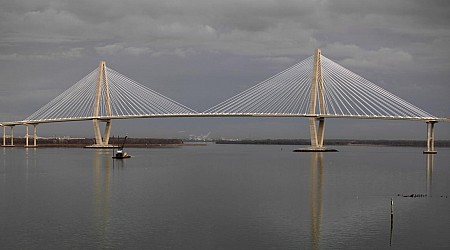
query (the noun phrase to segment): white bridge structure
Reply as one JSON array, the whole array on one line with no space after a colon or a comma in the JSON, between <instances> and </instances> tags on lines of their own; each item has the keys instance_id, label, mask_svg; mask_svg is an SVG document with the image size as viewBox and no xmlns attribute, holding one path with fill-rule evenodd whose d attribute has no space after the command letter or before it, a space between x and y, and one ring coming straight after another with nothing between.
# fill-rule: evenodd
<instances>
[{"instance_id":1,"label":"white bridge structure","mask_svg":"<svg viewBox=\"0 0 450 250\"><path fill-rule=\"evenodd\" d=\"M308 151L327 151L324 144L325 118L346 118L423 121L427 123L427 150L423 153L436 153L434 146L434 126L436 122L449 120L434 116L354 73L322 55L320 49L316 49L315 54L268 79L202 112L198 112L146 87L107 67L104 61L99 62L99 67L37 111L22 121L4 122L0 123L3 128L3 146L13 146L13 126L22 125L26 126L26 146L36 146L36 128L38 124L47 123L92 120L96 143L93 147L108 147L112 120L117 119L182 117L226 117L231 116L254 117L308 117L311 143ZM34 128L33 145L29 145L28 125ZM6 127L10 127L10 145L6 145ZM100 122L106 123L102 134Z\"/></svg>"}]
</instances>

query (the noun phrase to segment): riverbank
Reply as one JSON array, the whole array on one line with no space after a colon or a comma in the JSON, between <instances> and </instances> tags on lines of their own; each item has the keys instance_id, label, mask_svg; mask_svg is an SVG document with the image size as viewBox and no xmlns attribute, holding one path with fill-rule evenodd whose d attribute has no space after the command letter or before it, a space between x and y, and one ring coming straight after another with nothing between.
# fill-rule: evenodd
<instances>
[{"instance_id":1,"label":"riverbank","mask_svg":"<svg viewBox=\"0 0 450 250\"><path fill-rule=\"evenodd\" d=\"M149 148L168 147L191 146L195 146L204 145L206 144L190 143L185 143L180 139L172 139L150 138L127 138L126 142L125 147L130 148ZM95 143L95 138L37 138L37 147L56 147L79 148L86 147ZM25 138L14 138L14 146L20 147L25 145ZM110 138L110 144L115 146L123 144L123 137L119 140L116 138ZM10 144L9 137L6 140L6 145L9 146ZM29 140L29 145L32 145L32 140Z\"/></svg>"},{"instance_id":2,"label":"riverbank","mask_svg":"<svg viewBox=\"0 0 450 250\"><path fill-rule=\"evenodd\" d=\"M325 145L343 145L347 146L351 145L360 146L389 146L412 147L426 147L426 140L365 140L343 139L326 139L324 142ZM245 139L240 140L218 140L214 142L217 144L257 144L280 145L310 145L310 139L265 139L257 140ZM435 141L435 147L450 147L450 140L439 140Z\"/></svg>"},{"instance_id":3,"label":"riverbank","mask_svg":"<svg viewBox=\"0 0 450 250\"><path fill-rule=\"evenodd\" d=\"M323 143L326 145L359 146L387 146L410 147L426 147L426 140L366 140L344 139L328 139ZM128 138L125 146L128 148L149 148L168 147L191 146L203 146L208 144L205 142L198 142L184 141L180 139L143 138ZM65 147L69 148L86 147L95 143L95 138L38 138L37 143L38 147ZM239 139L237 140L215 140L214 143L219 144L238 144L281 145L310 145L310 139L260 139L256 140L248 139ZM436 147L450 147L450 140L438 140L434 142ZM14 146L20 147L25 145L25 138L14 138ZM123 138L118 141L117 138L110 138L110 144L116 146L122 144ZM10 144L9 137L5 140L8 147ZM32 145L32 140L29 140L29 144Z\"/></svg>"}]
</instances>

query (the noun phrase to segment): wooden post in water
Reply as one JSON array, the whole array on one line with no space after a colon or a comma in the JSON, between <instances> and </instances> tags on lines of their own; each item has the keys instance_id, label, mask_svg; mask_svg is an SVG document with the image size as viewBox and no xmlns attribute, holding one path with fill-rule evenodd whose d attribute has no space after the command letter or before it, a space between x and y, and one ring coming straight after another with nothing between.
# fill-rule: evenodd
<instances>
[{"instance_id":1,"label":"wooden post in water","mask_svg":"<svg viewBox=\"0 0 450 250\"><path fill-rule=\"evenodd\" d=\"M392 243L393 229L393 217L394 213L393 206L393 198L391 198L390 208L391 212L390 219L390 247Z\"/></svg>"},{"instance_id":2,"label":"wooden post in water","mask_svg":"<svg viewBox=\"0 0 450 250\"><path fill-rule=\"evenodd\" d=\"M393 214L393 198L391 198L391 217Z\"/></svg>"}]
</instances>

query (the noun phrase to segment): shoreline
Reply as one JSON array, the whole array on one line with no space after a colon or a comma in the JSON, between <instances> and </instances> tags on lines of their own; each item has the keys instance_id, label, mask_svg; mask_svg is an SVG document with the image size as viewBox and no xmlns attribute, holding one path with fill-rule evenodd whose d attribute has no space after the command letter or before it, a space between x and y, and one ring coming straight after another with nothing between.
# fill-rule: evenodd
<instances>
[{"instance_id":1,"label":"shoreline","mask_svg":"<svg viewBox=\"0 0 450 250\"><path fill-rule=\"evenodd\" d=\"M230 140L196 141L184 141L180 139L140 138L128 138L125 145L126 148L172 148L184 146L205 146L209 143L222 144L235 144L258 145L301 145L306 146L310 145L310 139L238 139ZM426 140L372 140L350 139L326 139L324 142L325 145L334 146L379 146L402 147L426 147ZM92 145L95 143L95 138L37 138L37 147L48 148L52 147L71 148L80 148ZM447 148L450 147L450 140L437 140L435 143L435 147ZM25 138L14 138L14 147L25 147ZM112 145L116 147L121 144L122 140L118 142L116 138L113 141L112 137L109 142ZM10 144L9 138L7 138L5 147L11 147ZM29 140L29 148L33 148L32 140Z\"/></svg>"},{"instance_id":2,"label":"shoreline","mask_svg":"<svg viewBox=\"0 0 450 250\"><path fill-rule=\"evenodd\" d=\"M347 139L327 139L323 141L325 145L342 146L380 146L403 147L426 147L426 140L369 140ZM264 139L256 140L244 139L242 140L218 140L214 142L217 144L245 144L252 145L250 144L263 145L310 145L310 139ZM450 147L450 140L436 140L435 143L435 147Z\"/></svg>"},{"instance_id":3,"label":"shoreline","mask_svg":"<svg viewBox=\"0 0 450 250\"><path fill-rule=\"evenodd\" d=\"M180 139L172 139L150 138L127 138L125 145L126 148L172 148L184 146L203 146L207 143L192 143L190 142L184 143L184 141ZM57 147L64 148L83 148L92 145L96 142L94 138L38 138L36 147L45 148L53 148ZM8 137L6 140L6 145L1 147L25 147L25 138L14 138L14 145L10 146L10 141ZM110 138L109 143L115 147L117 147L123 143L123 137L118 142L116 138ZM29 144L28 148L34 148L32 140L29 140Z\"/></svg>"}]
</instances>

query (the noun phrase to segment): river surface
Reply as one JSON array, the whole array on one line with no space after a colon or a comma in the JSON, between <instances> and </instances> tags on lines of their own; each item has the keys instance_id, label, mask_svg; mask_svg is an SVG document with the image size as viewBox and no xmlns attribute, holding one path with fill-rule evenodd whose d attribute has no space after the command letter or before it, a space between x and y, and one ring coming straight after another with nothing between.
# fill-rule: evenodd
<instances>
[{"instance_id":1,"label":"river surface","mask_svg":"<svg viewBox=\"0 0 450 250\"><path fill-rule=\"evenodd\" d=\"M220 145L210 144L206 146L191 146L151 149L126 149L133 158L113 161L109 150L62 148L40 148L36 149L0 148L0 249L450 249L450 148L439 148L436 156L422 155L423 148L382 147L336 147L340 153L294 153L295 146L263 145ZM391 198L393 202L393 215L391 221Z\"/></svg>"}]
</instances>

